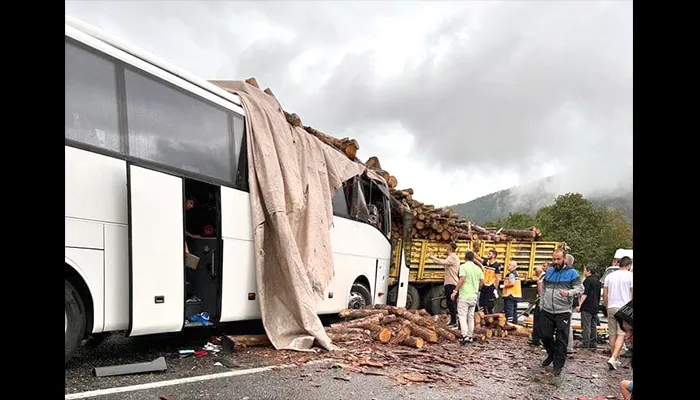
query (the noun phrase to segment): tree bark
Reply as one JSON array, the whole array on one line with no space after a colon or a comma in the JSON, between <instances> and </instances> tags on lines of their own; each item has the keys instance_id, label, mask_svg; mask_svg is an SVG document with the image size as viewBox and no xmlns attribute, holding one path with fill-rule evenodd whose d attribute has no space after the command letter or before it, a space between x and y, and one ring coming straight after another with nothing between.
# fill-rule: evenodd
<instances>
[{"instance_id":1,"label":"tree bark","mask_svg":"<svg viewBox=\"0 0 700 400\"><path fill-rule=\"evenodd\" d=\"M388 315L390 313L386 310L376 309L368 309L365 308L361 309L344 309L339 312L339 317L347 319L354 319L363 318L372 315L376 315L380 314L384 315Z\"/></svg>"},{"instance_id":2,"label":"tree bark","mask_svg":"<svg viewBox=\"0 0 700 400\"><path fill-rule=\"evenodd\" d=\"M401 343L406 346L412 347L418 349L419 349L423 348L424 344L424 340L422 338L418 337L408 336L410 337L405 338Z\"/></svg>"}]
</instances>

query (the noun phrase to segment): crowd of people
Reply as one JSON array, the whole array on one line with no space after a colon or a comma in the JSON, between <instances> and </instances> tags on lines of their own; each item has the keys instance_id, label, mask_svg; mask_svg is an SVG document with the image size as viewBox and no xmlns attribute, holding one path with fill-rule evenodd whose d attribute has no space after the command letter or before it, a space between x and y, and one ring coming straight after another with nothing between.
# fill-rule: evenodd
<instances>
[{"instance_id":1,"label":"crowd of people","mask_svg":"<svg viewBox=\"0 0 700 400\"><path fill-rule=\"evenodd\" d=\"M580 313L582 336L578 349L596 349L598 342L598 312L602 286L603 302L607 310L609 339L611 356L606 363L612 371L620 366L620 354L626 342L632 346L632 258L624 257L614 262L620 268L607 276L602 285L597 275L597 268L593 265L586 265L583 269L583 280L574 266L575 258L564 249L556 249L552 255L552 262L534 268L537 279L537 296L533 310L533 331L530 345L543 346L548 356L540 363L544 367L553 365L554 376L561 376L568 354L574 353L571 318L574 312ZM474 322L474 313L479 310L487 314L493 314L502 275L501 265L496 261L498 254L495 249L489 250L485 259L468 250L463 264L456 254L457 244L450 243L445 260L430 256L433 261L445 266L444 288L451 320L449 326L460 329L462 336L460 343L465 344L473 342ZM518 323L517 304L522 298L522 285L517 273L517 263L511 260L508 264L503 284L503 310L509 322ZM633 380L623 380L620 384L620 390L624 400L632 399Z\"/></svg>"}]
</instances>

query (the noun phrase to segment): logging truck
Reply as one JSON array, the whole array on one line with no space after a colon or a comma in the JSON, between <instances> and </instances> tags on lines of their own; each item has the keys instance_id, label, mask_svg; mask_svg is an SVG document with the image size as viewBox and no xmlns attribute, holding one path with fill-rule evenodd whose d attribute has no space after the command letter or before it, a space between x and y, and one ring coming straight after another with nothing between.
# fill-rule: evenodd
<instances>
[{"instance_id":1,"label":"logging truck","mask_svg":"<svg viewBox=\"0 0 700 400\"><path fill-rule=\"evenodd\" d=\"M433 314L446 312L447 308L443 287L444 271L445 267L431 261L428 255L432 254L439 258L445 258L447 254L447 243L431 240L413 239L404 251L401 238L394 247L389 277L389 288L388 302L393 305L398 292L405 290L406 308L413 309L424 308ZM456 254L463 261L467 250L471 250L481 257L485 257L490 249L495 249L498 253L497 261L504 267L509 260L515 260L518 264L518 275L523 281L524 286L535 287L534 267L551 261L552 251L563 246L563 242L521 241L465 240L458 240ZM398 280L400 268L402 273L409 275L404 289ZM502 279L506 274L506 269L502 268Z\"/></svg>"}]
</instances>

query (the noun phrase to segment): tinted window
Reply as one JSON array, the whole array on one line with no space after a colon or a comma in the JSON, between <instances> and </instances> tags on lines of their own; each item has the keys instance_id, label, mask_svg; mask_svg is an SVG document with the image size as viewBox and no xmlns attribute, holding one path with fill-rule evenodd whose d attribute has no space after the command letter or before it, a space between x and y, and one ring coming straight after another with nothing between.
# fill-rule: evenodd
<instances>
[{"instance_id":1,"label":"tinted window","mask_svg":"<svg viewBox=\"0 0 700 400\"><path fill-rule=\"evenodd\" d=\"M115 151L121 151L121 143L119 133L115 65L110 61L100 57L74 45L66 42L65 47L65 138L91 145Z\"/></svg>"},{"instance_id":2,"label":"tinted window","mask_svg":"<svg viewBox=\"0 0 700 400\"><path fill-rule=\"evenodd\" d=\"M350 217L347 203L344 190L344 186L341 186L335 193L332 199L333 215L348 218Z\"/></svg>"},{"instance_id":3,"label":"tinted window","mask_svg":"<svg viewBox=\"0 0 700 400\"><path fill-rule=\"evenodd\" d=\"M233 182L235 171L232 161L232 144L228 113L210 104L185 94L165 84L129 70L125 70L126 95L129 135L129 153L133 156L229 182Z\"/></svg>"}]
</instances>

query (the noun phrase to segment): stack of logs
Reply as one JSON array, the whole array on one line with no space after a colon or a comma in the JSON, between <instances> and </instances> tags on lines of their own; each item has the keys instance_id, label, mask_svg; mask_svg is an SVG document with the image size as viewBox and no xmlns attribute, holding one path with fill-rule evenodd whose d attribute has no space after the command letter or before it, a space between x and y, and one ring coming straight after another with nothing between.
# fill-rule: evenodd
<instances>
[{"instance_id":1,"label":"stack of logs","mask_svg":"<svg viewBox=\"0 0 700 400\"><path fill-rule=\"evenodd\" d=\"M432 316L425 310L411 310L385 305L375 305L374 308L352 309L342 310L339 315L346 320L332 325L325 331L334 342L342 342L358 339L369 334L372 339L385 344L402 345L420 349L427 343L437 343L442 341L453 342L461 338L461 331L447 327L446 322L441 315ZM493 337L507 337L509 332L518 336L529 336L532 332L527 328L513 324L507 323L505 313L486 315L482 312L477 312L475 316L474 340L482 342Z\"/></svg>"},{"instance_id":2,"label":"stack of logs","mask_svg":"<svg viewBox=\"0 0 700 400\"><path fill-rule=\"evenodd\" d=\"M425 310L412 310L386 305L374 305L376 306L359 309L344 309L338 314L345 320L325 328L330 339L336 343L343 343L370 340L384 344L406 346L418 349L424 348L426 343L455 342L461 337L461 331L447 327L444 314L432 316ZM504 338L509 335L531 337L531 329L507 322L503 313L486 315L482 312L476 312L475 317L474 340L478 342L484 342L491 338ZM270 345L267 335L230 335L226 337L235 348Z\"/></svg>"},{"instance_id":3,"label":"stack of logs","mask_svg":"<svg viewBox=\"0 0 700 400\"><path fill-rule=\"evenodd\" d=\"M408 205L413 212L412 239L425 239L433 241L446 242L461 240L525 241L535 241L542 233L535 227L526 230L504 229L487 229L469 221L458 215L450 208L440 208L414 200L412 189L396 190L392 192L394 198L398 201ZM401 218L392 218L392 239L397 240L402 237L403 228L401 224Z\"/></svg>"}]
</instances>

